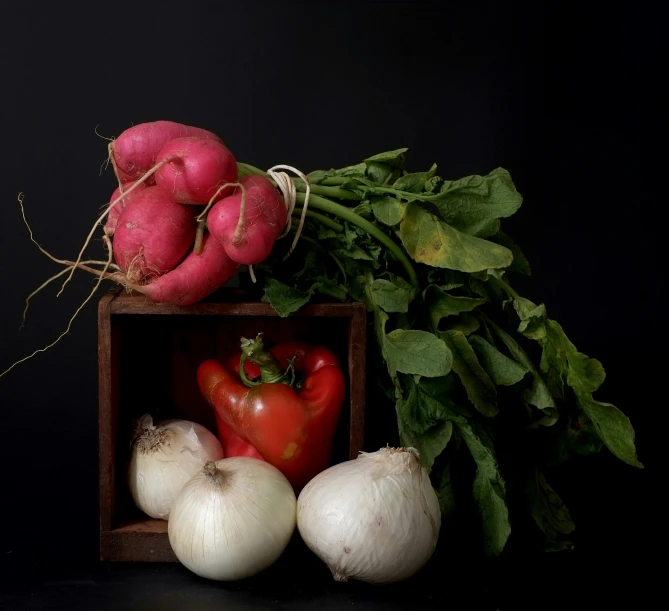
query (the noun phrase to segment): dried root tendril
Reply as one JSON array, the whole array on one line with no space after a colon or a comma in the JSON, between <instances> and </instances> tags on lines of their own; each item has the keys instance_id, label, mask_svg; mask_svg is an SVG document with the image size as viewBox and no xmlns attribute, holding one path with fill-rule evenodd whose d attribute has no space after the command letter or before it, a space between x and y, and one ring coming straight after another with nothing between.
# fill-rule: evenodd
<instances>
[{"instance_id":1,"label":"dried root tendril","mask_svg":"<svg viewBox=\"0 0 669 611\"><path fill-rule=\"evenodd\" d=\"M94 271L98 277L93 288L87 297L77 309L70 319L65 330L52 342L46 346L17 361L0 374L0 379L12 370L18 365L26 361L40 353L45 352L58 343L64 336L68 334L75 318L91 299L96 292L103 278L108 276L107 271L111 265L113 255L110 241L107 236L103 237L108 248L108 258L102 271L94 270L78 262L71 265L71 273L77 266L88 271ZM53 257L48 253L38 244L39 249L53 260L61 262ZM32 232L28 225L32 241L37 244L32 235ZM20 198L21 208L23 212L22 200Z\"/></svg>"},{"instance_id":2,"label":"dried root tendril","mask_svg":"<svg viewBox=\"0 0 669 611\"><path fill-rule=\"evenodd\" d=\"M88 246L98 225L100 224L114 207L119 202L127 195L148 179L152 175L156 173L161 167L174 160L174 156L170 156L154 166L149 170L138 180L124 192L121 192L117 198L109 204L109 205L96 221L90 231L83 246L78 255L73 267L57 295L59 297L65 287L70 280L74 271L74 267L78 266L85 250Z\"/></svg>"},{"instance_id":3,"label":"dried root tendril","mask_svg":"<svg viewBox=\"0 0 669 611\"><path fill-rule=\"evenodd\" d=\"M25 306L22 317L22 323L18 330L21 330L24 328L31 299L38 293L49 285L53 281L59 278L72 269L72 265L68 265L67 267L48 279L32 292L28 296L25 301ZM82 262L81 266L100 265L106 266L106 262L94 260L87 260ZM118 266L110 263L109 268L117 271L121 270ZM86 269L85 267L80 269Z\"/></svg>"}]
</instances>

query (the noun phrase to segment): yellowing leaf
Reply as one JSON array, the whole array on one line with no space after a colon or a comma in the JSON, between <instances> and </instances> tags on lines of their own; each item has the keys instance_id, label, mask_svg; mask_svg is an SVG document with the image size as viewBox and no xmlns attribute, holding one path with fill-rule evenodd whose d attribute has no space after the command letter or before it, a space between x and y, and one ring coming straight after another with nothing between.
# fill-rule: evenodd
<instances>
[{"instance_id":1,"label":"yellowing leaf","mask_svg":"<svg viewBox=\"0 0 669 611\"><path fill-rule=\"evenodd\" d=\"M467 272L483 271L492 268L504 268L511 264L513 257L510 250L500 245L464 233L447 224L415 202L408 203L400 228L400 237L409 255L416 261L432 266Z\"/></svg>"}]
</instances>

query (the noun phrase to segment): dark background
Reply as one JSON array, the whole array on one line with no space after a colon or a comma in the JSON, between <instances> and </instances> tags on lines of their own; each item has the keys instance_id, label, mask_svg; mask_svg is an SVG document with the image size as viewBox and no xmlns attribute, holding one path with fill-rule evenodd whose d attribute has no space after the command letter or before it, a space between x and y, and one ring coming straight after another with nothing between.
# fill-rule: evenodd
<instances>
[{"instance_id":1,"label":"dark background","mask_svg":"<svg viewBox=\"0 0 669 611\"><path fill-rule=\"evenodd\" d=\"M54 3L0 1L0 107L4 121L0 165L0 264L2 271L0 370L56 338L93 283L81 273L58 299L55 285L35 299L26 328L18 334L24 297L58 269L31 244L15 199L24 192L26 211L37 240L57 257L74 258L93 220L115 186L110 170L99 175L107 144L95 134L114 137L132 124L163 118L200 126L220 134L239 160L263 167L285 162L307 171L351 164L377 152L408 145L410 169L421 170L436 160L442 176L453 178L503 167L510 171L525 204L505 228L523 248L533 267L532 281L523 285L525 296L545 303L580 350L603 361L609 377L597 397L617 404L633 420L643 472L620 463L605 452L561 470L554 485L570 507L577 526L576 550L570 554L485 560L469 556L467 597L487 592L495 601L538 591L537 609L560 594L584 603L627 593L641 601L653 581L647 552L663 533L659 501L666 402L664 380L667 299L660 216L666 203L656 195L659 135L654 121L656 57L660 49L657 17L635 2L602 12L582 7L545 11L542 2L329 2ZM0 575L15 583L77 578L97 569L97 418L96 309L94 301L82 311L65 340L0 379L1 484ZM430 568L428 586L443 592L450 569ZM170 578L205 587L176 568L168 568ZM157 570L153 567L135 579L145 587ZM25 583L26 596L40 591Z\"/></svg>"}]
</instances>

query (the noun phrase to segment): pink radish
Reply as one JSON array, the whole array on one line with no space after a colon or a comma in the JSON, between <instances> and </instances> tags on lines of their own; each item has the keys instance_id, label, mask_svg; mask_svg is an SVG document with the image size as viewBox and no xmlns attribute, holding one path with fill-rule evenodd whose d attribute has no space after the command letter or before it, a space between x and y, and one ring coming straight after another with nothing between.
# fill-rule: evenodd
<instances>
[{"instance_id":1,"label":"pink radish","mask_svg":"<svg viewBox=\"0 0 669 611\"><path fill-rule=\"evenodd\" d=\"M253 175L242 178L240 182L246 188L246 201L243 223L238 228L242 198L242 190L238 187L233 194L217 202L210 210L207 219L207 226L212 235L220 241L229 257L240 264L253 265L264 261L269 255L277 238L283 230L287 219L287 211L283 199L277 190L268 179L262 176Z\"/></svg>"},{"instance_id":2,"label":"pink radish","mask_svg":"<svg viewBox=\"0 0 669 611\"><path fill-rule=\"evenodd\" d=\"M156 160L157 165L166 160L171 160L156 171L155 175L156 183L172 195L174 200L183 204L207 204L223 184L236 182L238 173L236 160L232 154L222 143L209 139L194 137L184 137L171 140L161 149ZM220 192L221 197L233 190L231 189Z\"/></svg>"},{"instance_id":3,"label":"pink radish","mask_svg":"<svg viewBox=\"0 0 669 611\"><path fill-rule=\"evenodd\" d=\"M202 251L198 254L191 252L181 264L173 270L153 280L148 284L136 289L158 302L168 302L175 305L183 306L193 304L203 299L228 282L234 275L238 268L238 264L230 259L225 252L221 244L206 232L203 240Z\"/></svg>"},{"instance_id":4,"label":"pink radish","mask_svg":"<svg viewBox=\"0 0 669 611\"><path fill-rule=\"evenodd\" d=\"M140 191L125 207L118 219L113 241L113 251L117 263L132 284L143 284L152 277L159 276L175 268L191 248L195 237L196 223L192 208L177 203L160 186L150 186Z\"/></svg>"},{"instance_id":5,"label":"pink radish","mask_svg":"<svg viewBox=\"0 0 669 611\"><path fill-rule=\"evenodd\" d=\"M144 189L148 186L146 183L141 183L126 196L117 203L114 206L109 212L104 229L105 233L110 236L114 233L117 223L119 217L126 206L133 199ZM114 202L121 194L121 187L118 187L113 193L110 199L110 203ZM131 182L124 186L124 193L135 183Z\"/></svg>"},{"instance_id":6,"label":"pink radish","mask_svg":"<svg viewBox=\"0 0 669 611\"><path fill-rule=\"evenodd\" d=\"M212 132L203 129L169 121L157 121L136 125L126 130L116 139L110 143L110 152L118 173L119 180L124 183L139 179L156 164L156 160L161 149L170 141L177 138L192 136L221 142L220 138Z\"/></svg>"}]
</instances>

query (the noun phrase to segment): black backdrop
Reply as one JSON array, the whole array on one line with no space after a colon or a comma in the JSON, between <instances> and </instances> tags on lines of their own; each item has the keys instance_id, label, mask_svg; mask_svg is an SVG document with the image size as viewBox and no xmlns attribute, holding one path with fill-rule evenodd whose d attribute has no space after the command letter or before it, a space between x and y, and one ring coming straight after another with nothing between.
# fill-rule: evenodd
<instances>
[{"instance_id":1,"label":"black backdrop","mask_svg":"<svg viewBox=\"0 0 669 611\"><path fill-rule=\"evenodd\" d=\"M25 329L18 333L24 297L57 269L30 242L15 200L21 191L36 239L57 256L72 258L114 185L110 170L99 176L107 144L94 133L112 137L134 123L167 118L219 132L238 158L263 168L286 162L307 171L352 163L382 150L408 145L410 168L421 169L437 160L442 175L451 178L507 167L526 201L517 216L505 225L533 264L533 276L524 293L535 301L544 301L580 350L603 361L609 376L598 397L618 404L632 419L645 472L635 471L604 453L563 470L555 485L572 510L578 529L577 550L566 559L544 561L558 583L588 582L581 568L607 570L608 585L627 578L628 586L646 574L645 541L662 533L658 501L665 400L661 385L664 360L666 295L659 216L664 204L656 197L649 150L652 140L653 61L661 46L654 34L654 18L631 4L605 15L576 11L546 16L541 2L328 2L56 3L0 2L0 52L3 141L0 156L0 258L1 264L0 369L56 338L92 283L80 274L61 297L50 289L35 300ZM21 365L0 380L0 407L2 467L0 557L4 577L96 562L97 549L97 404L95 303L88 304L58 346Z\"/></svg>"}]
</instances>

